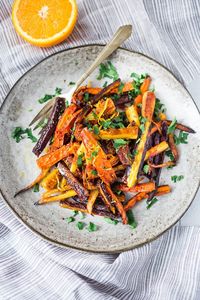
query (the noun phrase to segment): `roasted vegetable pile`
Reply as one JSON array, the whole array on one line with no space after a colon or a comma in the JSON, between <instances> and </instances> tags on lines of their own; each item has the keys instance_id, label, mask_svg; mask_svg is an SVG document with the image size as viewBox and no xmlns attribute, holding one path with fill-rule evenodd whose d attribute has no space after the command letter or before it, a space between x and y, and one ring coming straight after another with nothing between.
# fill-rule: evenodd
<instances>
[{"instance_id":1,"label":"roasted vegetable pile","mask_svg":"<svg viewBox=\"0 0 200 300\"><path fill-rule=\"evenodd\" d=\"M190 128L178 123L175 118L173 121L167 120L163 105L156 97L154 91L150 88L151 80L150 76L133 74L133 80L124 84L118 79L103 88L86 86L80 87L74 94L71 100L71 104L67 106L64 99L58 96L46 126L42 130L39 140L33 149L33 153L38 156L37 165L41 169L41 173L36 180L22 191L39 184L45 191L36 204L39 205L57 201L61 207L96 215L104 216L114 219L122 219L123 224L127 224L127 216L126 212L143 199L147 199L147 208L149 208L157 201L156 197L170 192L170 185L160 185L159 181L162 168L171 168L175 166L179 158L177 143L187 143L187 134L195 132ZM132 197L128 201L125 197L126 192L132 193ZM175 129L179 129L179 136L175 135Z\"/></svg>"}]
</instances>

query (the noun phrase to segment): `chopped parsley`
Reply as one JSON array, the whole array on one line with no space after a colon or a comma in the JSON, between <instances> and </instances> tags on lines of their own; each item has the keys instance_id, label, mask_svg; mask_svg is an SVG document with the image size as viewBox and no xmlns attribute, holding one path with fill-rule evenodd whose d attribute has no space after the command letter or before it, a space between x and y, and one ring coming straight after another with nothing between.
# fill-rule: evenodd
<instances>
[{"instance_id":1,"label":"chopped parsley","mask_svg":"<svg viewBox=\"0 0 200 300\"><path fill-rule=\"evenodd\" d=\"M180 131L178 136L174 135L174 140L176 145L182 144L186 144L188 143L187 139L189 134L184 132Z\"/></svg>"},{"instance_id":2,"label":"chopped parsley","mask_svg":"<svg viewBox=\"0 0 200 300\"><path fill-rule=\"evenodd\" d=\"M69 101L67 100L66 99L65 104L66 108L69 107Z\"/></svg>"},{"instance_id":3,"label":"chopped parsley","mask_svg":"<svg viewBox=\"0 0 200 300\"><path fill-rule=\"evenodd\" d=\"M165 153L167 157L169 157L171 161L174 161L174 157L172 151L171 150L167 150Z\"/></svg>"},{"instance_id":4,"label":"chopped parsley","mask_svg":"<svg viewBox=\"0 0 200 300\"><path fill-rule=\"evenodd\" d=\"M97 156L99 150L94 150L91 154L92 158L93 157Z\"/></svg>"},{"instance_id":5,"label":"chopped parsley","mask_svg":"<svg viewBox=\"0 0 200 300\"><path fill-rule=\"evenodd\" d=\"M124 87L124 83L121 82L119 86L118 91L121 95L122 92Z\"/></svg>"},{"instance_id":6,"label":"chopped parsley","mask_svg":"<svg viewBox=\"0 0 200 300\"><path fill-rule=\"evenodd\" d=\"M107 87L108 83L106 80L103 85L103 88Z\"/></svg>"},{"instance_id":7,"label":"chopped parsley","mask_svg":"<svg viewBox=\"0 0 200 300\"><path fill-rule=\"evenodd\" d=\"M75 85L75 82L71 82L73 81L69 82L68 86L69 85L70 86Z\"/></svg>"},{"instance_id":8,"label":"chopped parsley","mask_svg":"<svg viewBox=\"0 0 200 300\"><path fill-rule=\"evenodd\" d=\"M113 145L116 150L120 148L120 147L125 145L129 142L123 139L115 139L113 143Z\"/></svg>"},{"instance_id":9,"label":"chopped parsley","mask_svg":"<svg viewBox=\"0 0 200 300\"><path fill-rule=\"evenodd\" d=\"M112 123L113 122L109 119L105 120L100 121L100 125L101 125L103 129L107 129L110 128L110 127Z\"/></svg>"},{"instance_id":10,"label":"chopped parsley","mask_svg":"<svg viewBox=\"0 0 200 300\"><path fill-rule=\"evenodd\" d=\"M77 166L80 167L82 166L83 162L83 156L85 155L81 154L79 156L78 154L77 162Z\"/></svg>"},{"instance_id":11,"label":"chopped parsley","mask_svg":"<svg viewBox=\"0 0 200 300\"><path fill-rule=\"evenodd\" d=\"M156 120L159 120L159 115L160 113L164 113L166 111L165 106L165 105L161 103L161 102L157 97L156 99L154 112L154 116Z\"/></svg>"},{"instance_id":12,"label":"chopped parsley","mask_svg":"<svg viewBox=\"0 0 200 300\"><path fill-rule=\"evenodd\" d=\"M109 61L105 63L106 64L101 63L99 69L99 73L97 79L100 80L103 78L108 78L113 79L113 81L117 80L119 77L118 73L115 67L114 66L111 62L112 61Z\"/></svg>"},{"instance_id":13,"label":"chopped parsley","mask_svg":"<svg viewBox=\"0 0 200 300\"><path fill-rule=\"evenodd\" d=\"M100 132L99 127L96 125L93 126L93 131L95 135L98 135Z\"/></svg>"},{"instance_id":14,"label":"chopped parsley","mask_svg":"<svg viewBox=\"0 0 200 300\"><path fill-rule=\"evenodd\" d=\"M79 221L78 223L77 221L76 227L80 230L82 230L84 228L85 224L84 223Z\"/></svg>"},{"instance_id":15,"label":"chopped parsley","mask_svg":"<svg viewBox=\"0 0 200 300\"><path fill-rule=\"evenodd\" d=\"M118 220L110 219L112 218L105 217L104 219L107 223L111 224L116 225L118 224Z\"/></svg>"},{"instance_id":16,"label":"chopped parsley","mask_svg":"<svg viewBox=\"0 0 200 300\"><path fill-rule=\"evenodd\" d=\"M56 96L60 95L62 91L62 89L57 87L56 87L55 91L53 95L47 94L45 94L45 96L39 99L38 101L41 105L42 104L46 102Z\"/></svg>"},{"instance_id":17,"label":"chopped parsley","mask_svg":"<svg viewBox=\"0 0 200 300\"><path fill-rule=\"evenodd\" d=\"M85 214L83 212L79 211L79 216L80 214L82 220L83 219L85 218Z\"/></svg>"},{"instance_id":18,"label":"chopped parsley","mask_svg":"<svg viewBox=\"0 0 200 300\"><path fill-rule=\"evenodd\" d=\"M128 225L129 224L131 228L135 229L137 227L137 223L136 222L132 211L130 210L128 210L126 214L127 214L128 221Z\"/></svg>"},{"instance_id":19,"label":"chopped parsley","mask_svg":"<svg viewBox=\"0 0 200 300\"><path fill-rule=\"evenodd\" d=\"M175 175L173 176L171 176L171 180L175 183L182 180L183 178L184 180L184 176L182 175L179 176Z\"/></svg>"},{"instance_id":20,"label":"chopped parsley","mask_svg":"<svg viewBox=\"0 0 200 300\"><path fill-rule=\"evenodd\" d=\"M133 152L133 156L136 156L138 154L138 150L136 148Z\"/></svg>"},{"instance_id":21,"label":"chopped parsley","mask_svg":"<svg viewBox=\"0 0 200 300\"><path fill-rule=\"evenodd\" d=\"M36 183L33 188L33 192L39 192L39 185L40 184Z\"/></svg>"},{"instance_id":22,"label":"chopped parsley","mask_svg":"<svg viewBox=\"0 0 200 300\"><path fill-rule=\"evenodd\" d=\"M37 138L32 134L32 130L29 128L24 129L21 127L16 127L13 131L11 135L14 140L18 143L23 139L26 137L30 139L31 139L32 142L37 142Z\"/></svg>"},{"instance_id":23,"label":"chopped parsley","mask_svg":"<svg viewBox=\"0 0 200 300\"><path fill-rule=\"evenodd\" d=\"M146 72L145 74L142 74L140 75L133 72L131 75L131 76L133 79L134 80L132 84L133 84L133 88L134 88L133 90L128 92L128 94L134 97L135 97L140 94L141 94L140 87L144 80L147 76Z\"/></svg>"},{"instance_id":24,"label":"chopped parsley","mask_svg":"<svg viewBox=\"0 0 200 300\"><path fill-rule=\"evenodd\" d=\"M76 217L74 216L78 215L78 211L76 210L73 211L73 216Z\"/></svg>"},{"instance_id":25,"label":"chopped parsley","mask_svg":"<svg viewBox=\"0 0 200 300\"><path fill-rule=\"evenodd\" d=\"M92 170L91 173L92 175L96 176L98 174L96 170Z\"/></svg>"},{"instance_id":26,"label":"chopped parsley","mask_svg":"<svg viewBox=\"0 0 200 300\"><path fill-rule=\"evenodd\" d=\"M148 204L146 208L149 209L157 202L158 202L158 199L155 197L149 202L146 203Z\"/></svg>"},{"instance_id":27,"label":"chopped parsley","mask_svg":"<svg viewBox=\"0 0 200 300\"><path fill-rule=\"evenodd\" d=\"M88 231L91 232L97 231L97 225L93 224L95 223L89 222L89 224L87 228Z\"/></svg>"},{"instance_id":28,"label":"chopped parsley","mask_svg":"<svg viewBox=\"0 0 200 300\"><path fill-rule=\"evenodd\" d=\"M84 101L87 101L85 102L89 101L89 93L86 92L84 95Z\"/></svg>"},{"instance_id":29,"label":"chopped parsley","mask_svg":"<svg viewBox=\"0 0 200 300\"><path fill-rule=\"evenodd\" d=\"M147 165L144 165L143 170L145 174L148 174L149 170L149 165L145 164Z\"/></svg>"},{"instance_id":30,"label":"chopped parsley","mask_svg":"<svg viewBox=\"0 0 200 300\"><path fill-rule=\"evenodd\" d=\"M75 221L75 218L71 216L67 218L67 222L70 223Z\"/></svg>"},{"instance_id":31,"label":"chopped parsley","mask_svg":"<svg viewBox=\"0 0 200 300\"><path fill-rule=\"evenodd\" d=\"M173 133L176 127L177 121L175 117L174 119L169 126L167 132L167 134Z\"/></svg>"},{"instance_id":32,"label":"chopped parsley","mask_svg":"<svg viewBox=\"0 0 200 300\"><path fill-rule=\"evenodd\" d=\"M147 119L144 117L140 116L139 118L140 122L140 127L139 127L142 133L145 131L145 124Z\"/></svg>"}]
</instances>

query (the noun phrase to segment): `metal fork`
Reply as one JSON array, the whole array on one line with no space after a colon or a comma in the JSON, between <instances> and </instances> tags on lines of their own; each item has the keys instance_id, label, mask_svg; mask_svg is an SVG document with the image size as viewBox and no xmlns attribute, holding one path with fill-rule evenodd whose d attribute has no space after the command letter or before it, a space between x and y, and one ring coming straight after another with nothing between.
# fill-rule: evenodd
<instances>
[{"instance_id":1,"label":"metal fork","mask_svg":"<svg viewBox=\"0 0 200 300\"><path fill-rule=\"evenodd\" d=\"M132 25L126 25L119 27L119 28L116 32L113 37L110 41L103 49L92 64L85 72L72 88L66 93L59 95L59 97L62 97L66 99L71 99L73 94L77 88L81 85L96 68L122 44L125 40L129 38L132 33ZM32 125L39 120L46 118L49 115L52 108L54 104L56 96L50 100L34 118L29 125L30 126Z\"/></svg>"}]
</instances>

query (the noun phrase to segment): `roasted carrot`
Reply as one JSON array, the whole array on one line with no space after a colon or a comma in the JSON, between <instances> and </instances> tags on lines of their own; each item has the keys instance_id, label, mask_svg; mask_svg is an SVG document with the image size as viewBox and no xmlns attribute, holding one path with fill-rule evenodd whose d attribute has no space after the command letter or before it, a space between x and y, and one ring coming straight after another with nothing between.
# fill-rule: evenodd
<instances>
[{"instance_id":1,"label":"roasted carrot","mask_svg":"<svg viewBox=\"0 0 200 300\"><path fill-rule=\"evenodd\" d=\"M70 190L66 191L66 192L59 195L54 196L45 198L41 198L37 203L36 201L35 205L47 204L45 203L55 202L66 199L67 198L73 197L74 196L78 194L73 190Z\"/></svg>"},{"instance_id":2,"label":"roasted carrot","mask_svg":"<svg viewBox=\"0 0 200 300\"><path fill-rule=\"evenodd\" d=\"M127 211L133 207L136 203L137 202L143 200L145 197L146 199L148 195L144 192L141 192L139 193L130 199L126 205L124 206L124 210Z\"/></svg>"},{"instance_id":3,"label":"roasted carrot","mask_svg":"<svg viewBox=\"0 0 200 300\"><path fill-rule=\"evenodd\" d=\"M56 169L54 169L42 180L41 185L44 189L49 190L50 190L54 189L57 185L59 181L60 176L61 177L59 172L58 169L54 168Z\"/></svg>"},{"instance_id":4,"label":"roasted carrot","mask_svg":"<svg viewBox=\"0 0 200 300\"><path fill-rule=\"evenodd\" d=\"M148 193L142 192L139 193L132 197L124 207L124 210L127 211L133 207L136 203L137 202L142 200L146 198L148 198ZM156 191L155 196L159 196L169 193L171 190L169 186L167 185L162 185L164 186L159 186Z\"/></svg>"},{"instance_id":5,"label":"roasted carrot","mask_svg":"<svg viewBox=\"0 0 200 300\"><path fill-rule=\"evenodd\" d=\"M140 88L141 93L143 94L148 91L151 81L151 76L150 78L149 76L145 78Z\"/></svg>"},{"instance_id":6,"label":"roasted carrot","mask_svg":"<svg viewBox=\"0 0 200 300\"><path fill-rule=\"evenodd\" d=\"M111 197L113 202L115 203L116 207L120 214L122 218L123 224L127 224L127 218L126 213L122 204L115 194L113 192L111 189L110 185L106 185L106 189L110 195Z\"/></svg>"},{"instance_id":7,"label":"roasted carrot","mask_svg":"<svg viewBox=\"0 0 200 300\"><path fill-rule=\"evenodd\" d=\"M174 166L175 164L176 163L172 161L169 161L165 162L161 164L156 164L158 165L148 162L148 165L153 168L161 168L165 167Z\"/></svg>"},{"instance_id":8,"label":"roasted carrot","mask_svg":"<svg viewBox=\"0 0 200 300\"><path fill-rule=\"evenodd\" d=\"M145 147L147 139L148 134L150 127L153 114L155 105L155 96L153 92L147 92L143 94L142 107L142 114L143 118L147 118L144 127L144 131L141 136L140 141L137 147L137 152L134 159L131 169L130 173L127 180L127 184L129 188L134 186L136 184L138 176L139 170L141 167L145 154Z\"/></svg>"},{"instance_id":9,"label":"roasted carrot","mask_svg":"<svg viewBox=\"0 0 200 300\"><path fill-rule=\"evenodd\" d=\"M126 108L125 113L126 111L126 115L130 123L135 122L135 124L139 127L140 127L139 114L138 116L137 108L135 104L132 105Z\"/></svg>"},{"instance_id":10,"label":"roasted carrot","mask_svg":"<svg viewBox=\"0 0 200 300\"><path fill-rule=\"evenodd\" d=\"M122 185L122 184L117 187L120 190L126 192L143 192L147 193L152 191L155 190L155 182L148 182L144 183L138 184L130 188L125 185Z\"/></svg>"},{"instance_id":11,"label":"roasted carrot","mask_svg":"<svg viewBox=\"0 0 200 300\"><path fill-rule=\"evenodd\" d=\"M74 144L74 146L69 144L68 145L64 145L58 149L54 151L48 153L42 156L38 159L37 160L37 164L39 168L44 169L50 168L50 167L54 165L61 160L67 157L72 150L78 149L79 145L78 146L76 142L76 148Z\"/></svg>"},{"instance_id":12,"label":"roasted carrot","mask_svg":"<svg viewBox=\"0 0 200 300\"><path fill-rule=\"evenodd\" d=\"M183 131L190 133L196 133L193 129L189 127L179 123L176 123L176 124L175 128L180 130ZM167 124L168 126L173 122L171 120L167 120Z\"/></svg>"},{"instance_id":13,"label":"roasted carrot","mask_svg":"<svg viewBox=\"0 0 200 300\"><path fill-rule=\"evenodd\" d=\"M87 210L89 214L92 214L92 210L95 202L99 194L99 190L97 189L93 190L90 192L90 193L87 204Z\"/></svg>"},{"instance_id":14,"label":"roasted carrot","mask_svg":"<svg viewBox=\"0 0 200 300\"><path fill-rule=\"evenodd\" d=\"M137 139L138 135L138 127L136 126L129 126L131 127L115 129L111 128L107 130L100 130L99 137L104 140L117 139Z\"/></svg>"},{"instance_id":15,"label":"roasted carrot","mask_svg":"<svg viewBox=\"0 0 200 300\"><path fill-rule=\"evenodd\" d=\"M107 207L109 208L111 212L115 214L115 208L112 203L112 198L110 194L108 192L106 188L106 185L102 182L99 181L98 184L98 186L100 194L103 197L101 197L106 206Z\"/></svg>"},{"instance_id":16,"label":"roasted carrot","mask_svg":"<svg viewBox=\"0 0 200 300\"><path fill-rule=\"evenodd\" d=\"M134 104L136 107L140 104L142 104L142 95L140 94L135 98L134 103Z\"/></svg>"},{"instance_id":17,"label":"roasted carrot","mask_svg":"<svg viewBox=\"0 0 200 300\"><path fill-rule=\"evenodd\" d=\"M169 146L167 142L165 141L162 142L155 146L149 149L146 153L144 161L145 160L146 160L159 154L160 153L161 153L169 148Z\"/></svg>"},{"instance_id":18,"label":"roasted carrot","mask_svg":"<svg viewBox=\"0 0 200 300\"><path fill-rule=\"evenodd\" d=\"M178 161L179 157L178 149L177 149L174 139L174 135L170 133L168 136L169 138L169 146L171 150L174 157L174 160L177 161Z\"/></svg>"},{"instance_id":19,"label":"roasted carrot","mask_svg":"<svg viewBox=\"0 0 200 300\"><path fill-rule=\"evenodd\" d=\"M33 185L35 185L41 182L41 181L47 174L49 170L49 168L46 168L45 170L44 168L34 181L24 188L17 192L14 196L15 197L21 193L26 191L33 187L35 186Z\"/></svg>"},{"instance_id":20,"label":"roasted carrot","mask_svg":"<svg viewBox=\"0 0 200 300\"><path fill-rule=\"evenodd\" d=\"M107 158L107 156L104 152L91 132L86 128L84 128L81 134L81 135L86 152L86 157L88 162L88 159L93 165L97 171L100 178L107 184L112 182L116 180L116 175L111 165L111 164Z\"/></svg>"}]
</instances>

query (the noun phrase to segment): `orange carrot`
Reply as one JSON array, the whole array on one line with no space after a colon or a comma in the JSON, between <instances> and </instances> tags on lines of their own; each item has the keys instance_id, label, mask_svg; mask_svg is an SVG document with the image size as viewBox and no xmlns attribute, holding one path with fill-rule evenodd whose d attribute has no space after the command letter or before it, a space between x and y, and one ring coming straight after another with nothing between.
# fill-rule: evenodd
<instances>
[{"instance_id":1,"label":"orange carrot","mask_svg":"<svg viewBox=\"0 0 200 300\"><path fill-rule=\"evenodd\" d=\"M143 94L147 91L148 91L151 81L151 76L150 78L149 76L145 78L140 88L141 93Z\"/></svg>"},{"instance_id":2,"label":"orange carrot","mask_svg":"<svg viewBox=\"0 0 200 300\"><path fill-rule=\"evenodd\" d=\"M152 191L155 190L155 182L148 182L144 183L138 184L130 188L125 185L122 184L117 187L117 189L118 189L125 192L143 192L147 193Z\"/></svg>"}]
</instances>

